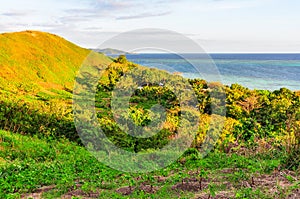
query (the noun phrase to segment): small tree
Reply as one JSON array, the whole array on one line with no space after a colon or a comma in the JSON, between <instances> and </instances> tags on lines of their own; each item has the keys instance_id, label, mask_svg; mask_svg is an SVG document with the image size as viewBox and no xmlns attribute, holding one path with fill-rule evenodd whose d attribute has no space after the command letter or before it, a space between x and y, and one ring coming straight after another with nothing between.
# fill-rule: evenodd
<instances>
[{"instance_id":1,"label":"small tree","mask_svg":"<svg viewBox=\"0 0 300 199\"><path fill-rule=\"evenodd\" d=\"M117 63L126 64L128 62L126 56L124 55L120 55L116 60Z\"/></svg>"}]
</instances>

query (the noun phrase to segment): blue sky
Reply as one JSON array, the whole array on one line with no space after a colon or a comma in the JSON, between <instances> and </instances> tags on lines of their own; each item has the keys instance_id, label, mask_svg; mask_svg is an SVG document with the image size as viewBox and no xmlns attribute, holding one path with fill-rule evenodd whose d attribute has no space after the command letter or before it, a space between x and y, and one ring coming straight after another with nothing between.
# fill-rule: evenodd
<instances>
[{"instance_id":1,"label":"blue sky","mask_svg":"<svg viewBox=\"0 0 300 199\"><path fill-rule=\"evenodd\" d=\"M150 0L146 1L138 0L63 0L11 0L2 2L0 9L0 32L6 32L28 30L40 30L55 33L83 47L96 47L106 40L122 32L142 28L161 28L179 32L196 41L208 52L300 52L300 1L296 0L176 0Z\"/></svg>"}]
</instances>

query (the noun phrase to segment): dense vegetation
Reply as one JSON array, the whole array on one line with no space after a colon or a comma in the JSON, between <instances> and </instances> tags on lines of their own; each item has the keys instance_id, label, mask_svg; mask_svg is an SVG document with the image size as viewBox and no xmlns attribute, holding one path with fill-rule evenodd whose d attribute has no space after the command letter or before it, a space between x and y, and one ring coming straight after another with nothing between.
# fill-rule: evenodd
<instances>
[{"instance_id":1,"label":"dense vegetation","mask_svg":"<svg viewBox=\"0 0 300 199\"><path fill-rule=\"evenodd\" d=\"M268 174L277 169L280 164L279 159L272 157L246 157L233 154L229 155L222 153L213 153L204 159L199 159L194 156L188 155L182 157L181 161L175 162L165 169L147 174L130 174L117 171L105 166L88 153L86 149L64 139L51 140L47 139L39 139L34 136L26 136L0 131L1 146L0 157L0 198L38 197L53 198L70 198L74 196L88 198L186 198L200 197L207 198L222 193L234 198L285 198L296 190L299 185L299 181L295 180L297 176L291 172L286 172L281 177L278 172L271 175L279 175L273 179L268 179ZM276 180L291 185L289 186L277 184ZM269 191L274 186L277 190Z\"/></svg>"},{"instance_id":2,"label":"dense vegetation","mask_svg":"<svg viewBox=\"0 0 300 199\"><path fill-rule=\"evenodd\" d=\"M96 89L95 104L99 123L108 138L116 145L124 149L135 153L160 149L177 137L180 128L183 124L183 111L200 120L195 133L195 138L190 149L174 163L166 168L146 175L124 173L108 168L99 162L83 147L75 128L72 110L72 88L77 70L89 52L74 45L54 35L28 31L19 33L0 35L0 83L0 128L7 131L0 131L0 198L18 198L26 193L43 192L43 196L49 198L78 196L83 197L116 198L189 198L193 197L206 198L223 195L232 198L284 198L300 194L298 177L300 154L300 93L283 88L275 91L259 90L250 90L236 84L227 86L199 79L182 80L180 76L170 74L166 72L140 66L126 60L125 55L113 60L99 54L101 65L105 68ZM145 127L152 121L156 111L151 108L157 103L166 109L166 118L161 130L154 136L147 138L137 138L129 135L117 123L111 109L112 94L124 75L131 71L143 76L143 80L138 83L143 86L134 91L130 98L128 113L117 113L123 121L131 119L138 126ZM197 102L196 110L182 107L181 101L188 102L190 96L184 96L179 99L167 83L167 79L174 81L187 81L196 96ZM204 160L199 153L204 145L215 146ZM272 192L263 180L271 174L277 176L268 183L276 187ZM127 87L134 83L127 82ZM204 138L209 134L211 139Z\"/></svg>"},{"instance_id":3,"label":"dense vegetation","mask_svg":"<svg viewBox=\"0 0 300 199\"><path fill-rule=\"evenodd\" d=\"M224 119L224 124L215 149L226 153L238 151L244 149L250 149L253 151L261 150L265 151L285 151L288 159L285 166L295 169L299 168L300 99L300 94L284 88L275 91L259 90L250 90L239 85L224 86L217 83L208 83L204 80L196 79L191 79L189 82L197 95L200 123L195 140L192 147L196 148L200 148L209 129L209 125L212 119L216 120L215 113ZM137 125L147 125L147 120L150 120L149 115L149 110L154 104L158 103L167 109L167 117L162 131L158 134L143 142L136 142L135 139L118 128L110 111L110 105L111 93L116 83L125 71L124 66L132 67L132 63L124 61L122 66L119 59L109 67L109 81L102 80L98 86L98 91L96 97L96 105L101 126L114 143L130 150L137 148L141 150L149 148L157 149L167 143L168 139L175 136L180 125L180 118L181 110L178 100L173 92L164 86L146 84L143 88L135 91L130 100L130 113ZM212 101L223 99L213 93L226 94L226 105L221 102L217 103ZM148 75L160 76L164 75L168 77L164 72L157 71ZM217 106L218 111L212 114L212 105ZM144 146L135 146L134 143L137 143ZM141 73L145 70L150 70L142 68Z\"/></svg>"}]
</instances>

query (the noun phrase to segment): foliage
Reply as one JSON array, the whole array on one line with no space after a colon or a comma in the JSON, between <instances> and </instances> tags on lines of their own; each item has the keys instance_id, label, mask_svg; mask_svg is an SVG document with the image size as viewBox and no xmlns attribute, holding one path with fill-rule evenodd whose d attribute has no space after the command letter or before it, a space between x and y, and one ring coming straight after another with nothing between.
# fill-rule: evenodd
<instances>
[{"instance_id":1,"label":"foliage","mask_svg":"<svg viewBox=\"0 0 300 199\"><path fill-rule=\"evenodd\" d=\"M25 101L13 98L2 98L0 101L0 128L6 130L16 133L24 134L37 135L40 137L54 137L60 138L64 137L74 141L79 141L78 135L75 133L75 129L72 118L70 110L67 105L62 102L55 100L46 103L40 102L41 103L23 102Z\"/></svg>"},{"instance_id":2,"label":"foliage","mask_svg":"<svg viewBox=\"0 0 300 199\"><path fill-rule=\"evenodd\" d=\"M53 187L41 194L45 198L62 198L71 193L83 193L77 197L88 197L90 193L92 198L97 193L97 198L195 198L200 192L218 196L219 193L226 191L231 195L240 198L248 197L271 198L276 196L275 193L269 193L262 187L257 184L256 187L261 189L247 188L240 186L242 182L250 182L251 176L255 175L266 175L268 171L272 171L277 168L280 162L278 159L263 157L259 158L255 157L248 157L218 153L211 153L206 157L202 159L191 158L198 152L191 150L182 157L188 160L183 164L179 161L172 164L166 168L146 174L135 174L125 173L111 169L96 160L86 149L64 139L57 140L45 139L40 139L34 136L26 136L3 131L0 131L0 198L17 198L24 197L29 193L39 192L42 187ZM189 186L199 186L200 181L203 188L195 193L182 190L177 186L183 183L190 183ZM293 176L285 176L291 180L290 190L297 189L299 181L295 181ZM123 187L131 187L132 191L129 195L124 195L117 190ZM291 193L280 189L283 198ZM158 191L153 191L141 188L146 185ZM259 176L256 176L255 182L259 183ZM231 172L227 172L228 168L232 168ZM231 186L230 190L226 187Z\"/></svg>"},{"instance_id":3,"label":"foliage","mask_svg":"<svg viewBox=\"0 0 300 199\"><path fill-rule=\"evenodd\" d=\"M104 166L96 160L82 147L73 122L71 87L78 69L89 52L51 34L29 31L20 33L0 34L0 67L0 128L11 132L0 131L0 198L19 197L18 193L32 192L41 186L56 184L58 197L76 186L75 182L79 179L84 193L100 189L104 190L99 197L110 197L122 198L122 195L112 190L120 186L129 186L132 192L130 196L136 198L163 197L178 198L180 194L173 190L176 182L184 186L184 180L188 175L192 178L200 177L201 191L208 177L217 169L232 167L236 169L226 176L233 181L236 198L267 197L268 193L252 188L242 188L234 183L241 181L247 181L258 172L269 173L282 167L299 172L300 136L300 94L284 88L275 91L259 90L251 90L240 85L223 86L219 83L210 83L200 79L187 79L191 86L183 89L192 90L197 98L195 109L184 108L183 104L188 104L191 96L186 91L179 98L168 85L175 85L179 88L183 88L177 82L185 81L181 76L167 74L167 72L143 67L128 61L124 55L113 60L101 55L100 62L107 67L100 78L95 97L95 102L98 121L106 136L117 146L136 153L161 149L171 141L178 138L178 132L187 122L182 119L183 113L188 113L191 120L199 120L198 127L185 130L195 134L195 138L190 149L178 161L164 170L151 173L144 180L133 180L143 178L136 173L132 176L115 171ZM129 126L121 126L115 121L119 118L122 124L128 124L147 129L149 124L161 116L154 107L165 110L165 121L162 125L156 124L161 130L153 136L145 138L138 138L127 134ZM140 86L129 97L129 107L127 111L113 114L111 109L112 95L116 87L129 88L136 85ZM147 193L142 190L133 190L140 185L151 184L151 192L154 185L166 187L155 194ZM211 197L223 188L210 181L204 191ZM207 158L201 159L201 153L210 148L214 150ZM124 80L125 75L134 74L144 79ZM170 178L162 183L154 177L159 175ZM288 177L289 181L295 181L295 188L300 184L292 177ZM135 136L140 133L139 128L133 128ZM82 123L87 123L92 119L87 116ZM11 45L12 40L17 41L17 45ZM122 79L127 83L118 84ZM186 170L194 170L195 175ZM97 149L104 149L102 145ZM184 193L187 198L191 196Z\"/></svg>"}]
</instances>

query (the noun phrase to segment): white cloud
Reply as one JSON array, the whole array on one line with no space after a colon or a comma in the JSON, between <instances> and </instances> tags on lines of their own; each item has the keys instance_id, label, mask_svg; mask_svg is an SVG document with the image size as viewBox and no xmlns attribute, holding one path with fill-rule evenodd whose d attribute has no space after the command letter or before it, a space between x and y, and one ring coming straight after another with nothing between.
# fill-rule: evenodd
<instances>
[{"instance_id":1,"label":"white cloud","mask_svg":"<svg viewBox=\"0 0 300 199\"><path fill-rule=\"evenodd\" d=\"M159 0L151 0L147 1L135 0L82 0L78 1L66 0L44 0L43 2L35 0L11 0L0 6L0 32L30 29L34 29L56 33L82 46L93 47L120 32L136 29L145 28L162 28L187 33L186 35L194 39L205 38L211 41L205 43L210 51L242 51L247 48L259 51L264 50L280 49L287 50L292 49L296 50L300 48L296 42L300 34L299 21L300 16L298 10L300 5L299 1L291 0L284 1L276 0Z\"/></svg>"},{"instance_id":2,"label":"white cloud","mask_svg":"<svg viewBox=\"0 0 300 199\"><path fill-rule=\"evenodd\" d=\"M168 15L172 12L168 11L167 12L153 13L143 13L135 15L120 16L115 19L119 20L135 19L147 18L151 17L155 17Z\"/></svg>"},{"instance_id":3,"label":"white cloud","mask_svg":"<svg viewBox=\"0 0 300 199\"><path fill-rule=\"evenodd\" d=\"M2 13L1 14L1 15L9 17L20 17L28 15L32 13L32 11L28 11L30 10L26 11L10 11Z\"/></svg>"}]
</instances>

